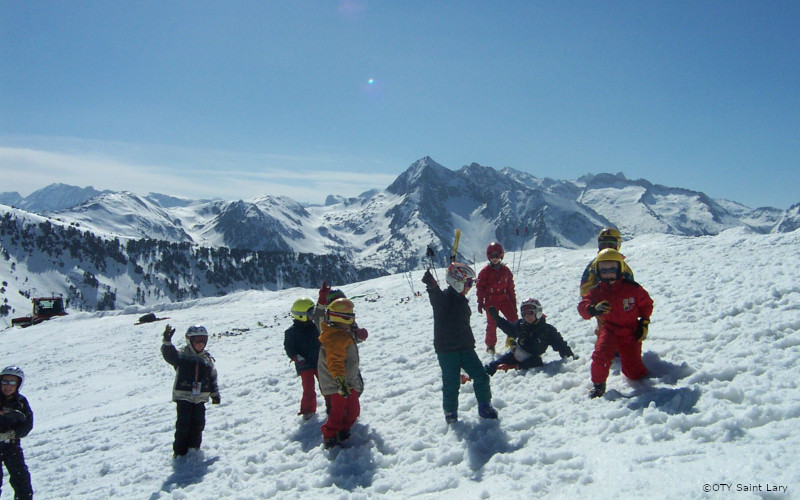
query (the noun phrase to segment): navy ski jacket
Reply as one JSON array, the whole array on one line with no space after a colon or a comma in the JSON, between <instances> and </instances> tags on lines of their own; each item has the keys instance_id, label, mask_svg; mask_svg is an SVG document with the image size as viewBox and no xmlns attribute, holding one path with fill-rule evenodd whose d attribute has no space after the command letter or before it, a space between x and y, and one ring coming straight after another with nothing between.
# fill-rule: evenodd
<instances>
[{"instance_id":1,"label":"navy ski jacket","mask_svg":"<svg viewBox=\"0 0 800 500\"><path fill-rule=\"evenodd\" d=\"M434 325L434 348L436 353L443 353L474 349L476 344L470 324L471 311L468 299L450 286L444 292L437 286L426 288L433 309Z\"/></svg>"}]
</instances>

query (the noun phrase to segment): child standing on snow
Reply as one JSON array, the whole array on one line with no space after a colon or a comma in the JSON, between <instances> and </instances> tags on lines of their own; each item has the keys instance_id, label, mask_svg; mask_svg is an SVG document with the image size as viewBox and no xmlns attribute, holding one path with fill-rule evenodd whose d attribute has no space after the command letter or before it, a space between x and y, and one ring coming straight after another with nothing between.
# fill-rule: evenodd
<instances>
[{"instance_id":1,"label":"child standing on snow","mask_svg":"<svg viewBox=\"0 0 800 500\"><path fill-rule=\"evenodd\" d=\"M636 282L624 277L623 272L624 257L617 250L608 248L600 251L595 261L595 271L601 281L584 295L578 306L579 314L585 319L602 316L603 320L599 326L599 334L592 357L591 374L593 388L590 393L591 398L601 397L605 392L608 374L616 352L619 353L622 372L626 377L636 380L648 375L641 358L642 341L646 338L653 308L653 302L647 291Z\"/></svg>"},{"instance_id":2,"label":"child standing on snow","mask_svg":"<svg viewBox=\"0 0 800 500\"><path fill-rule=\"evenodd\" d=\"M329 290L324 283L320 293L320 305L325 307L324 319L321 323L321 334L319 339L321 344L317 368L319 376L320 390L330 405L327 421L321 426L324 448L329 449L350 438L350 430L360 414L360 405L359 398L364 386L360 371L360 361L355 330L350 327L355 323L354 303L347 298L337 298L328 305L327 300Z\"/></svg>"},{"instance_id":3,"label":"child standing on snow","mask_svg":"<svg viewBox=\"0 0 800 500\"><path fill-rule=\"evenodd\" d=\"M488 353L494 354L497 340L496 332L497 326L495 319L488 312L488 307L493 307L500 311L511 322L517 322L515 286L512 272L502 261L504 250L500 243L493 242L487 247L486 254L489 263L479 272L476 288L478 307L478 313L482 314L486 309L487 321L485 339L486 349ZM507 338L506 347L511 346L511 341Z\"/></svg>"},{"instance_id":4,"label":"child standing on snow","mask_svg":"<svg viewBox=\"0 0 800 500\"><path fill-rule=\"evenodd\" d=\"M0 461L7 468L9 475L9 482L14 490L16 499L33 499L33 494L30 475L24 459L23 451L20 444L20 439L28 435L33 426L33 413L27 400L19 391L24 380L24 372L17 366L7 366L0 373L0 427ZM0 465L0 488L2 485L2 465Z\"/></svg>"},{"instance_id":5,"label":"child standing on snow","mask_svg":"<svg viewBox=\"0 0 800 500\"><path fill-rule=\"evenodd\" d=\"M527 369L544 366L541 357L548 347L552 347L562 358L571 357L578 359L556 328L546 322L541 304L537 299L529 298L520 305L520 312L522 319L512 323L501 317L494 307L489 307L489 314L493 316L499 327L508 335L516 340L515 348L485 366L487 373L491 376L495 374L499 365L504 364L511 368Z\"/></svg>"},{"instance_id":6,"label":"child standing on snow","mask_svg":"<svg viewBox=\"0 0 800 500\"><path fill-rule=\"evenodd\" d=\"M461 368L465 371L473 381L479 416L483 418L498 419L498 414L491 404L490 380L475 350L475 340L470 324L471 311L466 296L474 283L475 273L470 267L462 263L454 262L448 267L446 281L450 286L443 292L428 269L422 279L425 284L433 310L434 324L434 347L442 373L443 408L446 422L451 423L458 421L458 399L461 382Z\"/></svg>"},{"instance_id":7,"label":"child standing on snow","mask_svg":"<svg viewBox=\"0 0 800 500\"><path fill-rule=\"evenodd\" d=\"M286 354L295 365L295 369L301 378L303 391L299 414L306 420L310 419L316 412L317 404L317 397L315 387L318 376L317 368L320 346L319 336L320 332L312 320L311 315L315 306L311 298L303 297L296 300L292 306L291 311L293 318L293 325L285 331L284 346Z\"/></svg>"},{"instance_id":8,"label":"child standing on snow","mask_svg":"<svg viewBox=\"0 0 800 500\"><path fill-rule=\"evenodd\" d=\"M202 440L202 435L205 425L206 402L211 399L212 404L220 404L220 395L218 390L217 375L213 358L205 349L208 339L208 333L205 327L201 325L190 326L185 333L187 345L179 352L171 341L176 329L166 324L161 348L162 356L176 371L172 398L176 405L177 413L176 428L173 446L174 457L186 455L189 449L199 450Z\"/></svg>"}]
</instances>

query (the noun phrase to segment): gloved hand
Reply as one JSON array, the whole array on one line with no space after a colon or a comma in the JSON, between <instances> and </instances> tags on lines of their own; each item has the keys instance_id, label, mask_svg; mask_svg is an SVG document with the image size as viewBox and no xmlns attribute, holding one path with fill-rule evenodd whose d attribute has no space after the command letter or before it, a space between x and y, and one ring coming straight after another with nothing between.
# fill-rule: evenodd
<instances>
[{"instance_id":1,"label":"gloved hand","mask_svg":"<svg viewBox=\"0 0 800 500\"><path fill-rule=\"evenodd\" d=\"M635 338L641 342L645 340L648 334L648 330L650 321L648 318L642 318L639 320L639 324L634 333Z\"/></svg>"},{"instance_id":2,"label":"gloved hand","mask_svg":"<svg viewBox=\"0 0 800 500\"><path fill-rule=\"evenodd\" d=\"M492 306L491 305L488 309L488 313L496 322L499 317L500 317L498 312L496 308Z\"/></svg>"},{"instance_id":3,"label":"gloved hand","mask_svg":"<svg viewBox=\"0 0 800 500\"><path fill-rule=\"evenodd\" d=\"M221 400L221 398L219 394L215 394L217 395L211 395L211 400L212 404L216 405L220 404Z\"/></svg>"},{"instance_id":4,"label":"gloved hand","mask_svg":"<svg viewBox=\"0 0 800 500\"><path fill-rule=\"evenodd\" d=\"M356 336L359 341L363 341L367 339L368 337L368 332L366 329L362 328L357 328L356 331Z\"/></svg>"},{"instance_id":5,"label":"gloved hand","mask_svg":"<svg viewBox=\"0 0 800 500\"><path fill-rule=\"evenodd\" d=\"M611 308L610 301L604 300L600 302L589 306L588 311L592 316L598 316L603 315L609 312Z\"/></svg>"},{"instance_id":6,"label":"gloved hand","mask_svg":"<svg viewBox=\"0 0 800 500\"><path fill-rule=\"evenodd\" d=\"M326 281L323 281L322 285L319 291L318 300L318 304L323 305L323 306L327 305L327 297L330 292L331 288Z\"/></svg>"},{"instance_id":7,"label":"gloved hand","mask_svg":"<svg viewBox=\"0 0 800 500\"><path fill-rule=\"evenodd\" d=\"M14 430L10 430L0 434L0 442L8 440L16 439L16 435Z\"/></svg>"},{"instance_id":8,"label":"gloved hand","mask_svg":"<svg viewBox=\"0 0 800 500\"><path fill-rule=\"evenodd\" d=\"M571 357L575 360L579 360L579 356L575 355L571 348L568 347L566 351L562 354L562 359L565 359Z\"/></svg>"},{"instance_id":9,"label":"gloved hand","mask_svg":"<svg viewBox=\"0 0 800 500\"><path fill-rule=\"evenodd\" d=\"M344 397L348 397L350 393L350 387L345 378L345 377L340 375L335 377L335 382L337 383L338 389L339 394Z\"/></svg>"},{"instance_id":10,"label":"gloved hand","mask_svg":"<svg viewBox=\"0 0 800 500\"><path fill-rule=\"evenodd\" d=\"M432 288L438 285L435 279L431 273L430 274L430 270L426 270L425 274L423 276L422 281L428 288Z\"/></svg>"},{"instance_id":11,"label":"gloved hand","mask_svg":"<svg viewBox=\"0 0 800 500\"><path fill-rule=\"evenodd\" d=\"M175 332L175 328L171 327L168 323L165 327L163 334L163 340L166 342L171 342L172 336L173 336Z\"/></svg>"},{"instance_id":12,"label":"gloved hand","mask_svg":"<svg viewBox=\"0 0 800 500\"><path fill-rule=\"evenodd\" d=\"M483 314L484 310L483 304L480 302L478 302L477 309L477 310L479 314Z\"/></svg>"},{"instance_id":13,"label":"gloved hand","mask_svg":"<svg viewBox=\"0 0 800 500\"><path fill-rule=\"evenodd\" d=\"M300 355L296 355L296 356L292 358L292 362L293 361L297 364L301 364L305 362L305 358L304 357Z\"/></svg>"}]
</instances>

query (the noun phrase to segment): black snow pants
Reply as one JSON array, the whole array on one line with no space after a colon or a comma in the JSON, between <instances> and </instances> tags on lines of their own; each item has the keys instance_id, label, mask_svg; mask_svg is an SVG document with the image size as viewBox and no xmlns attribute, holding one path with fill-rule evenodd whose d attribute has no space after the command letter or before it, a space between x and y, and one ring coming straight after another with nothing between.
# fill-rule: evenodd
<instances>
[{"instance_id":1,"label":"black snow pants","mask_svg":"<svg viewBox=\"0 0 800 500\"><path fill-rule=\"evenodd\" d=\"M22 449L18 440L13 440L10 442L0 442L0 461L7 468L9 475L9 482L15 493L15 500L29 500L33 498L33 494L30 475L27 467L25 463ZM3 472L2 471L2 465L0 465L0 487L2 487Z\"/></svg>"},{"instance_id":2,"label":"black snow pants","mask_svg":"<svg viewBox=\"0 0 800 500\"><path fill-rule=\"evenodd\" d=\"M205 403L193 403L185 401L177 401L177 416L175 436L173 446L174 456L180 456L185 455L190 448L199 449L202 441L202 435L205 425Z\"/></svg>"}]
</instances>

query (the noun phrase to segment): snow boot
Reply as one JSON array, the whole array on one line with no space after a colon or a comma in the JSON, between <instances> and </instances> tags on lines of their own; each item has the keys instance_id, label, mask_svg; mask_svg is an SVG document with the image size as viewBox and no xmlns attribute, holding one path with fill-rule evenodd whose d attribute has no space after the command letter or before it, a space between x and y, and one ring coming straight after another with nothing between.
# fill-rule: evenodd
<instances>
[{"instance_id":1,"label":"snow boot","mask_svg":"<svg viewBox=\"0 0 800 500\"><path fill-rule=\"evenodd\" d=\"M447 424L450 424L458 421L458 418L457 411L454 411L450 412L445 412L445 419Z\"/></svg>"},{"instance_id":2,"label":"snow boot","mask_svg":"<svg viewBox=\"0 0 800 500\"><path fill-rule=\"evenodd\" d=\"M487 346L486 348L486 352L492 355L493 355L496 353L495 348L495 346Z\"/></svg>"},{"instance_id":3,"label":"snow boot","mask_svg":"<svg viewBox=\"0 0 800 500\"><path fill-rule=\"evenodd\" d=\"M606 384L604 383L597 383L599 384L595 384L589 394L589 397L593 399L594 398L602 397L605 393L606 389Z\"/></svg>"},{"instance_id":4,"label":"snow boot","mask_svg":"<svg viewBox=\"0 0 800 500\"><path fill-rule=\"evenodd\" d=\"M486 372L489 376L493 376L496 372L497 370L497 366L495 363L491 363L483 366Z\"/></svg>"},{"instance_id":5,"label":"snow boot","mask_svg":"<svg viewBox=\"0 0 800 500\"><path fill-rule=\"evenodd\" d=\"M490 419L498 419L498 414L497 410L492 407L490 402L481 402L478 406L478 413L481 418Z\"/></svg>"},{"instance_id":6,"label":"snow boot","mask_svg":"<svg viewBox=\"0 0 800 500\"><path fill-rule=\"evenodd\" d=\"M349 429L344 429L346 430L341 430L337 432L337 434L336 439L340 442L345 441L350 438L351 434Z\"/></svg>"},{"instance_id":7,"label":"snow boot","mask_svg":"<svg viewBox=\"0 0 800 500\"><path fill-rule=\"evenodd\" d=\"M323 448L327 450L336 447L339 443L336 437L332 438L325 438L323 444Z\"/></svg>"}]
</instances>

